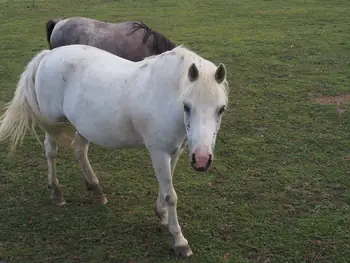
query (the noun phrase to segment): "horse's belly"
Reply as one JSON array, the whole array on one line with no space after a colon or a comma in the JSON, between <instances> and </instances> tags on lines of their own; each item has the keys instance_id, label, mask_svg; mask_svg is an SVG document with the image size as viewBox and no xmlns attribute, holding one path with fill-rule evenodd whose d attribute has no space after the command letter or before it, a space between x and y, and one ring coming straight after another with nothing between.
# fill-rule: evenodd
<instances>
[{"instance_id":1,"label":"horse's belly","mask_svg":"<svg viewBox=\"0 0 350 263\"><path fill-rule=\"evenodd\" d=\"M93 143L106 148L135 148L144 146L143 138L134 130L132 126L125 121L120 121L116 123L112 123L108 120L104 121L100 119L98 122L95 122L90 119L85 125L82 117L76 124L73 124L81 135Z\"/></svg>"},{"instance_id":2,"label":"horse's belly","mask_svg":"<svg viewBox=\"0 0 350 263\"><path fill-rule=\"evenodd\" d=\"M89 136L89 140L95 144L96 144L105 148L136 148L143 147L144 143L142 137L132 132L119 132L112 134L106 133L101 136L101 135L97 136L93 135Z\"/></svg>"}]
</instances>

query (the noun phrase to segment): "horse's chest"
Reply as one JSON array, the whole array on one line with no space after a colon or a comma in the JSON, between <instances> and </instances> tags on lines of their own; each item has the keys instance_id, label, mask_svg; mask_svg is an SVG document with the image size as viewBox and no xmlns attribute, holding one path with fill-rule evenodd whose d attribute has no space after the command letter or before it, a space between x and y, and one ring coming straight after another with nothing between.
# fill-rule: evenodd
<instances>
[{"instance_id":1,"label":"horse's chest","mask_svg":"<svg viewBox=\"0 0 350 263\"><path fill-rule=\"evenodd\" d=\"M178 116L170 113L172 111L158 109L158 110L151 112L144 112L133 119L132 123L136 130L144 139L146 144L158 145L162 148L171 148L175 146L177 147L183 141L186 134L183 122L182 115Z\"/></svg>"}]
</instances>

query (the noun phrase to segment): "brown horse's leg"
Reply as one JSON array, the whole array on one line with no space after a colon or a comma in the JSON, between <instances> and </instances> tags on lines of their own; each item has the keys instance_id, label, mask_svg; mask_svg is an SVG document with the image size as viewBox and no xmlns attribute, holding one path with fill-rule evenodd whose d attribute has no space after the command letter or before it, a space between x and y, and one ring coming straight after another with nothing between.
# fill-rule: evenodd
<instances>
[{"instance_id":1,"label":"brown horse's leg","mask_svg":"<svg viewBox=\"0 0 350 263\"><path fill-rule=\"evenodd\" d=\"M98 179L93 171L87 156L88 152L88 150L89 142L77 132L74 138L73 145L75 149L76 156L85 176L87 187L87 189L92 191L93 195L92 196L94 202L98 204L105 204L107 203L107 199L105 196L101 187Z\"/></svg>"}]
</instances>

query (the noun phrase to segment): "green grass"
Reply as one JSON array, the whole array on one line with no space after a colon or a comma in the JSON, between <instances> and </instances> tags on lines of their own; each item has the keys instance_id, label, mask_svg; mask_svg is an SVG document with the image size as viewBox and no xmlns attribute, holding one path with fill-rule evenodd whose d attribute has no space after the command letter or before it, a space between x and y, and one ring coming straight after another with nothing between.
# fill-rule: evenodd
<instances>
[{"instance_id":1,"label":"green grass","mask_svg":"<svg viewBox=\"0 0 350 263\"><path fill-rule=\"evenodd\" d=\"M50 0L0 0L0 101L5 102L12 98L16 83L27 62L40 50L46 48L45 23L47 19L60 16L85 16L115 22L134 19L140 19L179 44L183 44L216 63L224 62L228 69L231 86L229 111L224 117L216 148L216 158L213 169L206 174L192 172L187 161L187 152L183 155L176 169L175 185L179 198L178 211L183 231L195 254L190 262L280 263L293 262L341 263L350 261L350 106L340 106L345 112L340 114L335 105L320 105L310 101L313 97L350 92L350 12L348 0L295 0L291 1L273 0L215 0L147 0L143 1L73 0L54 1ZM43 150L32 136L27 136L23 146L18 148L15 157L9 158L7 144L0 144L0 259L13 263L42 262L162 262L175 262L171 249L172 238L157 231L158 221L153 212L158 187L148 154L145 150L106 150L93 145L89 154L92 165L99 177L109 200L106 206L91 205L89 194L85 190L82 173L72 153L68 151L60 151L57 171L68 204L62 208L51 206L47 184L47 169Z\"/></svg>"}]
</instances>

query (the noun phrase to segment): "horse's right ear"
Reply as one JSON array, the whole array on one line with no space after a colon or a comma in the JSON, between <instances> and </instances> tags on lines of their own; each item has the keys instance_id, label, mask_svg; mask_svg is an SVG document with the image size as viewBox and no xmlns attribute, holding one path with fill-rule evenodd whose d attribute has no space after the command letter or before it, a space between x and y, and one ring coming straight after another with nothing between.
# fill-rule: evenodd
<instances>
[{"instance_id":1,"label":"horse's right ear","mask_svg":"<svg viewBox=\"0 0 350 263\"><path fill-rule=\"evenodd\" d=\"M188 74L189 80L193 82L193 81L197 80L199 76L199 72L197 66L196 67L195 63L192 63L190 67L189 66Z\"/></svg>"},{"instance_id":2,"label":"horse's right ear","mask_svg":"<svg viewBox=\"0 0 350 263\"><path fill-rule=\"evenodd\" d=\"M225 80L227 72L226 74L226 66L225 68L224 64L220 63L215 73L215 78L218 83L219 84L220 84Z\"/></svg>"}]
</instances>

